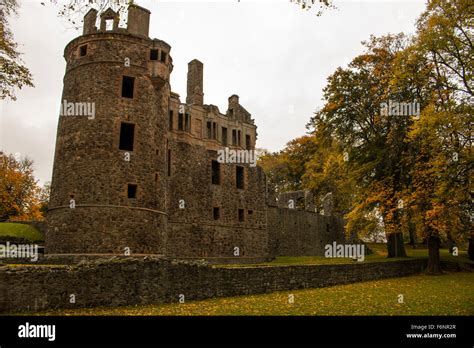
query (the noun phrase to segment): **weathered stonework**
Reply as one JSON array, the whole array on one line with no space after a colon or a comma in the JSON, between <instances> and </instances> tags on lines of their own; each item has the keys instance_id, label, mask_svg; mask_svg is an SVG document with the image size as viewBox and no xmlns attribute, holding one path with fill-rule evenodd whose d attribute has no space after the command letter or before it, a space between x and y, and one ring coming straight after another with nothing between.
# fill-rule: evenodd
<instances>
[{"instance_id":1,"label":"weathered stonework","mask_svg":"<svg viewBox=\"0 0 474 348\"><path fill-rule=\"evenodd\" d=\"M313 217L303 212L294 213L267 207L268 197L265 175L260 167L249 164L221 163L214 168L220 150L255 150L257 128L250 114L240 103L237 95L229 96L227 111L222 114L216 106L204 104L203 77L203 64L195 59L189 62L186 103L181 102L179 95L171 91L170 76L173 68L170 45L163 41L148 38L150 12L136 5L129 5L127 28L121 28L119 15L110 9L100 14L100 28L95 27L97 12L92 10L85 15L83 35L71 41L65 48L64 55L67 63L62 101L77 103L95 103L95 117L63 115L59 117L49 210L47 215L46 254L76 253L103 254L122 254L127 250L132 254L162 254L178 258L208 258L265 259L281 252L320 254L320 244L302 248L294 247L295 243L321 243L321 239L339 239L339 225L329 230L321 223L307 224ZM290 226L285 225L285 235L280 230L286 217L299 226L292 238ZM133 137L121 135L123 124L133 127ZM128 145L121 144L124 138L130 139ZM319 232L326 237L317 238Z\"/></svg>"},{"instance_id":2,"label":"weathered stonework","mask_svg":"<svg viewBox=\"0 0 474 348\"><path fill-rule=\"evenodd\" d=\"M412 275L421 272L426 266L426 260L409 260L358 264L314 265L262 267L223 268L210 266L200 262L173 261L161 258L147 258L135 259L129 258L122 260L112 260L88 263L71 267L46 266L0 267L0 312L35 311L56 308L76 308L98 306L113 306L141 304L178 303L180 295L184 295L186 301L210 298L256 294L297 289L314 288L371 280ZM70 303L70 293L75 295L76 303ZM460 268L452 263L449 268L454 271Z\"/></svg>"}]
</instances>

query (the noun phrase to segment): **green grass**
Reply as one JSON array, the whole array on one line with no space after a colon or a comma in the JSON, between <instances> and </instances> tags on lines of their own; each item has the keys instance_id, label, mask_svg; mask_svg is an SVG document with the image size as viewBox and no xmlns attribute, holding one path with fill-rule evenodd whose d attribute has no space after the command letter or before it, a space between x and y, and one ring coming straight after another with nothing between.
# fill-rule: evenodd
<instances>
[{"instance_id":1,"label":"green grass","mask_svg":"<svg viewBox=\"0 0 474 348\"><path fill-rule=\"evenodd\" d=\"M8 236L9 237L16 237L23 238L31 242L43 241L44 239L41 233L37 229L32 226L24 224L16 223L0 223L0 237Z\"/></svg>"},{"instance_id":2,"label":"green grass","mask_svg":"<svg viewBox=\"0 0 474 348\"><path fill-rule=\"evenodd\" d=\"M254 264L228 264L216 265L213 267L238 268L243 267L266 266L302 265L313 265L336 264L361 263L380 262L388 262L405 260L409 260L415 258L428 258L428 249L424 246L420 246L416 249L413 249L410 245L405 245L408 258L387 258L387 251L386 244L382 243L367 243L368 247L372 250L373 254L366 255L364 261L355 261L349 258L327 258L323 256L280 256L269 262ZM448 249L440 249L440 256L442 261L448 261L466 263L474 263L474 262L468 259L467 251L459 251L459 256L454 256L450 254Z\"/></svg>"},{"instance_id":3,"label":"green grass","mask_svg":"<svg viewBox=\"0 0 474 348\"><path fill-rule=\"evenodd\" d=\"M173 316L190 315L316 315L324 316L331 315L351 316L356 315L474 315L474 273L453 273L437 276L422 275L373 281L315 289L279 292L269 294L224 298L220 298L176 304L118 307L100 307L88 309L66 310L55 310L38 313L36 315L132 315L136 316L151 315L169 315ZM288 300L290 295L295 296L293 305ZM399 295L403 295L403 303L398 303Z\"/></svg>"}]
</instances>

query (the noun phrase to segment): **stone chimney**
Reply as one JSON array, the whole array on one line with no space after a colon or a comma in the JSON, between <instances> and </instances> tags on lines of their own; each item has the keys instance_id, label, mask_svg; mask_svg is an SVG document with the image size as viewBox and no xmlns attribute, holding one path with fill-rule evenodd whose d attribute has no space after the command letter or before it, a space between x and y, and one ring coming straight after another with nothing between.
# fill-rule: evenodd
<instances>
[{"instance_id":1,"label":"stone chimney","mask_svg":"<svg viewBox=\"0 0 474 348\"><path fill-rule=\"evenodd\" d=\"M187 88L187 92L186 103L188 104L203 105L203 63L196 59L195 59L188 63Z\"/></svg>"},{"instance_id":2,"label":"stone chimney","mask_svg":"<svg viewBox=\"0 0 474 348\"><path fill-rule=\"evenodd\" d=\"M127 31L132 34L142 36L148 38L149 33L150 11L146 9L134 4L130 4L128 10L128 18Z\"/></svg>"},{"instance_id":3,"label":"stone chimney","mask_svg":"<svg viewBox=\"0 0 474 348\"><path fill-rule=\"evenodd\" d=\"M97 10L94 9L90 9L84 17L83 35L93 33L98 30L97 29L95 25L97 18Z\"/></svg>"}]
</instances>

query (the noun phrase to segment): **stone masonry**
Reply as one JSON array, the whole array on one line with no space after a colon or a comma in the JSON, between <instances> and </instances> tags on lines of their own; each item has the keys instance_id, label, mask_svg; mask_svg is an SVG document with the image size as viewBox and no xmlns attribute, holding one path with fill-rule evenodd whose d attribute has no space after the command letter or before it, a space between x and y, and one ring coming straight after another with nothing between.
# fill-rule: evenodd
<instances>
[{"instance_id":1,"label":"stone masonry","mask_svg":"<svg viewBox=\"0 0 474 348\"><path fill-rule=\"evenodd\" d=\"M339 240L343 226L336 218L327 223L306 223L314 218L315 212L287 213L288 207L269 207L265 174L260 167L245 163L223 163L217 159L221 150L254 151L257 138L256 125L250 114L240 103L237 95L229 96L227 111L222 113L215 105L204 104L204 79L203 64L195 59L189 62L186 103L182 102L179 95L171 91L170 76L173 69L171 46L162 40L149 38L150 11L131 3L128 12L127 28L121 28L119 15L109 8L99 16L93 8L85 15L83 34L70 42L63 53L67 64L61 105L82 104L94 105L94 116L64 112L59 116L49 210L47 214L46 254L122 254L127 251L133 254L157 254L180 258L236 258L271 258L277 253L291 250L292 254L319 254L325 241ZM284 238L280 230L283 218L288 229ZM291 237L291 227L298 224L298 231ZM294 246L308 242L315 244L300 248ZM284 247L286 241L293 246Z\"/></svg>"}]
</instances>

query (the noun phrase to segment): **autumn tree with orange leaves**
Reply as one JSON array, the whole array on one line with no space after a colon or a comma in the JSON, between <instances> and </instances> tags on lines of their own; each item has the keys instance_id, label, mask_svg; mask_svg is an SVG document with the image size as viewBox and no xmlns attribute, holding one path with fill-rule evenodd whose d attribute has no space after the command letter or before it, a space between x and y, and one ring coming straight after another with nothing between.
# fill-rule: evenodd
<instances>
[{"instance_id":1,"label":"autumn tree with orange leaves","mask_svg":"<svg viewBox=\"0 0 474 348\"><path fill-rule=\"evenodd\" d=\"M347 234L367 235L381 223L387 238L388 257L402 257L406 255L404 241L408 238L413 246L418 242L426 242L428 246L428 272L435 274L441 272L439 252L440 244L446 244L453 251L469 242L469 257L474 260L474 250L472 230L473 210L472 165L473 103L473 70L474 66L473 31L474 5L468 0L431 0L418 21L416 33L412 38L403 34L372 37L365 43L365 52L354 58L347 67L337 69L328 79L328 83L324 90L324 107L310 119L311 135L294 140L301 145L295 148L291 141L284 151L262 158L263 168L269 167L280 183L291 182L291 187L308 188L323 195L328 190L337 192L341 200L339 212L345 212ZM390 115L382 112L381 107L390 101L416 103L419 109L407 115Z\"/></svg>"},{"instance_id":2,"label":"autumn tree with orange leaves","mask_svg":"<svg viewBox=\"0 0 474 348\"><path fill-rule=\"evenodd\" d=\"M39 187L33 175L33 162L27 158L17 158L13 155L6 155L0 151L0 221L15 220L42 220L45 209L48 199L48 193L47 189Z\"/></svg>"}]
</instances>

